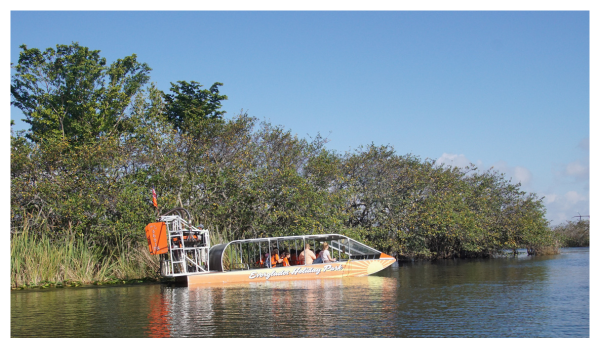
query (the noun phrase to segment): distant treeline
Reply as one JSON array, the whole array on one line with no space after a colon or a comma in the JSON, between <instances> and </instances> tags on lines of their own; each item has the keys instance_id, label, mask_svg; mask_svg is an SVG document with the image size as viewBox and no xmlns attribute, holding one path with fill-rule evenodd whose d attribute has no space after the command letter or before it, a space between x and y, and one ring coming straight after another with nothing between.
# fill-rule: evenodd
<instances>
[{"instance_id":1,"label":"distant treeline","mask_svg":"<svg viewBox=\"0 0 600 338\"><path fill-rule=\"evenodd\" d=\"M473 166L462 168L447 166L409 154L399 156L391 146L367 145L343 154L326 148L327 140L318 135L311 139L299 138L284 128L259 121L243 113L225 119L220 102L228 98L219 92L220 82L205 90L198 82L177 81L166 94L149 83L149 65L138 62L135 54L109 64L95 51L74 43L44 50L23 47L11 83L12 104L22 110L31 128L11 136L11 230L14 237L27 228L29 233L58 237L81 236L95 246L110 246L116 243L145 243L143 228L158 215L151 202L151 188L157 191L160 214L179 205L189 210L195 223L202 223L221 238L238 238L325 233L343 233L399 258L487 257L504 251L526 248L532 255L557 243L548 225L542 200L493 170L480 171Z\"/></svg>"},{"instance_id":2,"label":"distant treeline","mask_svg":"<svg viewBox=\"0 0 600 338\"><path fill-rule=\"evenodd\" d=\"M589 247L590 235L589 236L590 224L590 220L585 220L581 219L578 221L568 221L554 228L553 230L562 247Z\"/></svg>"}]
</instances>

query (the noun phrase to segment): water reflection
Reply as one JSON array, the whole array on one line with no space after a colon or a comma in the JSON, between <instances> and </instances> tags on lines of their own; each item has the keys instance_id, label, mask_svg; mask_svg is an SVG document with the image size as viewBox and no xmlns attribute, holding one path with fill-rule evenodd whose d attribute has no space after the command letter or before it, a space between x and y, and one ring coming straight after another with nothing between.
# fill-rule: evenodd
<instances>
[{"instance_id":1,"label":"water reflection","mask_svg":"<svg viewBox=\"0 0 600 338\"><path fill-rule=\"evenodd\" d=\"M321 336L331 328L343 323L359 321L366 332L371 330L369 323L375 314L379 320L390 320L397 288L397 279L383 277L365 277L359 278L310 280L283 282L273 282L187 288L181 287L163 287L149 302L150 309L148 331L150 337L222 335L234 335L240 333L239 323L243 322L244 332L253 335L302 335ZM357 319L353 305L370 311ZM332 331L333 335L340 334Z\"/></svg>"},{"instance_id":2,"label":"water reflection","mask_svg":"<svg viewBox=\"0 0 600 338\"><path fill-rule=\"evenodd\" d=\"M169 302L162 292L151 295L149 302L150 310L148 317L149 323L145 331L148 337L155 338L159 338L170 337L171 333L170 325L171 318L169 311Z\"/></svg>"},{"instance_id":3,"label":"water reflection","mask_svg":"<svg viewBox=\"0 0 600 338\"><path fill-rule=\"evenodd\" d=\"M11 335L57 337L103 336L154 337L245 336L415 336L428 337L451 336L589 336L589 251L581 250L564 250L562 255L552 257L409 263L390 268L368 277L240 284L191 288L154 285L20 291L11 293Z\"/></svg>"}]
</instances>

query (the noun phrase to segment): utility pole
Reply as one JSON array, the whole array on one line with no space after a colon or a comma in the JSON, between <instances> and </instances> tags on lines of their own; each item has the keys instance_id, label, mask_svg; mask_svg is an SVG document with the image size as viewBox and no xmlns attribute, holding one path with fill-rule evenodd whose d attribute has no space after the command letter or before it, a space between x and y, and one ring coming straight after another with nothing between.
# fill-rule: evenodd
<instances>
[{"instance_id":1,"label":"utility pole","mask_svg":"<svg viewBox=\"0 0 600 338\"><path fill-rule=\"evenodd\" d=\"M580 216L576 216L572 217L575 218L579 217L579 221L581 221L582 217L589 217L587 218L591 217L589 215L585 216L583 216L578 213L579 215Z\"/></svg>"}]
</instances>

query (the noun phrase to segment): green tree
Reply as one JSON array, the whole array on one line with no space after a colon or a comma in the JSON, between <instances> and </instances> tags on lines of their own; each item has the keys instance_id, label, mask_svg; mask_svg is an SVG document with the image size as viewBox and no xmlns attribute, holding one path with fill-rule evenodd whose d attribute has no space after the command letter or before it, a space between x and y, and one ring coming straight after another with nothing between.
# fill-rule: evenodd
<instances>
[{"instance_id":1,"label":"green tree","mask_svg":"<svg viewBox=\"0 0 600 338\"><path fill-rule=\"evenodd\" d=\"M561 241L561 245L565 247L589 247L590 235L589 236L590 224L590 220L581 219L576 222L574 221L567 221L554 228L553 231L556 235L557 238Z\"/></svg>"},{"instance_id":2,"label":"green tree","mask_svg":"<svg viewBox=\"0 0 600 338\"><path fill-rule=\"evenodd\" d=\"M219 110L222 106L221 101L227 99L227 95L219 95L219 87L224 84L217 82L208 89L200 89L204 86L195 81L188 82L184 81L177 81L177 83L171 83L171 90L172 94L164 94L165 105L167 118L177 129L185 131L193 131L203 119L219 119L227 112Z\"/></svg>"},{"instance_id":3,"label":"green tree","mask_svg":"<svg viewBox=\"0 0 600 338\"><path fill-rule=\"evenodd\" d=\"M11 104L21 109L31 127L26 137L35 142L51 138L62 137L71 142L81 143L105 135L113 134L125 129L126 111L131 99L149 79L150 69L147 64L138 62L135 53L107 65L105 58L101 57L99 50L91 50L75 42L70 45L57 45L56 49L48 48L44 51L22 45L18 63L14 68L16 72L12 77L11 88Z\"/></svg>"}]
</instances>

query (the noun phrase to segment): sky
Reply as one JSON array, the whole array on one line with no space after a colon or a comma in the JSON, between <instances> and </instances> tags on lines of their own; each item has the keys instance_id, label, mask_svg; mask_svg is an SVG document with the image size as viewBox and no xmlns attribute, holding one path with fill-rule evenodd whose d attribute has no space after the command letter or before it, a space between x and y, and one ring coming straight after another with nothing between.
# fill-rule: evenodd
<instances>
[{"instance_id":1,"label":"sky","mask_svg":"<svg viewBox=\"0 0 600 338\"><path fill-rule=\"evenodd\" d=\"M226 12L170 11L138 12L68 11L34 12L13 11L10 15L10 62L17 63L21 45L43 49L73 42L100 51L109 63L134 53L152 68L151 79L161 90L168 91L171 83L181 80L199 82L208 88L215 82L222 82L221 93L229 97L223 104L229 119L241 111L289 130L301 137L325 136L329 141L327 148L343 153L370 144L392 146L399 155L411 154L440 163L463 166L474 162L482 171L492 167L523 185L522 190L543 196L551 225L557 225L578 215L590 215L590 87L589 11L524 11L414 12L402 11L322 12L238 11ZM11 117L16 123L15 130L28 128L20 111L11 106Z\"/></svg>"}]
</instances>

